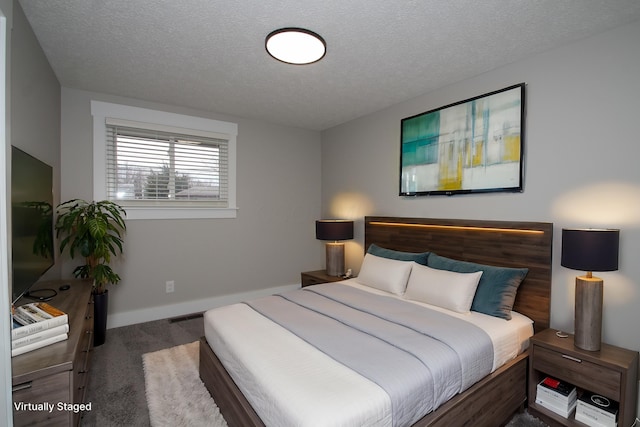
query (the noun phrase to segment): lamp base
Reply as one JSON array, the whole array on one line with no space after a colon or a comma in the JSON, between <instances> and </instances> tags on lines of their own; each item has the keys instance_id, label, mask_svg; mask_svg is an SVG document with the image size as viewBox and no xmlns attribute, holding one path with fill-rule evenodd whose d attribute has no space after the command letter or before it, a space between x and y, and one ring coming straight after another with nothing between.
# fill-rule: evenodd
<instances>
[{"instance_id":1,"label":"lamp base","mask_svg":"<svg viewBox=\"0 0 640 427\"><path fill-rule=\"evenodd\" d=\"M575 298L575 333L574 342L575 346L581 349L589 351L599 351L601 347L602 313L603 313L603 280L596 277L590 277L583 276L576 277Z\"/></svg>"},{"instance_id":2,"label":"lamp base","mask_svg":"<svg viewBox=\"0 0 640 427\"><path fill-rule=\"evenodd\" d=\"M326 273L330 276L340 276L344 275L345 269L345 247L344 243L337 242L333 243L326 243Z\"/></svg>"}]
</instances>

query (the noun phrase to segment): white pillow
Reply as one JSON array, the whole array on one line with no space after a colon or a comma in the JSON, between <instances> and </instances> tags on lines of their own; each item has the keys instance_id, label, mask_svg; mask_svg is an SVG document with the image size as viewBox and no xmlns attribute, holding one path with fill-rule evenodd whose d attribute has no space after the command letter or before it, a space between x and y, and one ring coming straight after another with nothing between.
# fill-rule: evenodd
<instances>
[{"instance_id":1,"label":"white pillow","mask_svg":"<svg viewBox=\"0 0 640 427\"><path fill-rule=\"evenodd\" d=\"M399 295L402 295L405 291L411 270L414 262L410 261L401 261L380 257L367 253L364 258L359 274L355 280L360 284Z\"/></svg>"},{"instance_id":2,"label":"white pillow","mask_svg":"<svg viewBox=\"0 0 640 427\"><path fill-rule=\"evenodd\" d=\"M412 268L411 274L408 282L404 298L434 305L454 311L462 313L469 313L482 272L482 271L471 273L461 273L435 269L414 262Z\"/></svg>"}]
</instances>

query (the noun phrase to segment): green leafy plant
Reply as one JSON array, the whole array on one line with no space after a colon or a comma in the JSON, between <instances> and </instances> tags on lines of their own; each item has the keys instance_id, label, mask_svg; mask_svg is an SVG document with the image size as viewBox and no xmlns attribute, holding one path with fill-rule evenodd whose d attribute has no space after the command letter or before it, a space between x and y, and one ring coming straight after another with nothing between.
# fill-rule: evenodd
<instances>
[{"instance_id":1,"label":"green leafy plant","mask_svg":"<svg viewBox=\"0 0 640 427\"><path fill-rule=\"evenodd\" d=\"M122 233L126 231L126 226L124 219L126 212L122 207L111 201L88 202L80 199L72 199L57 206L56 235L63 238L60 242L60 250L61 254L67 247L72 260L78 255L85 259L85 264L75 268L73 273L76 278L88 278L93 280L94 292L100 294L105 293L107 284L117 284L121 279L119 275L113 271L109 265L112 256L116 256L121 253L123 244Z\"/></svg>"}]
</instances>

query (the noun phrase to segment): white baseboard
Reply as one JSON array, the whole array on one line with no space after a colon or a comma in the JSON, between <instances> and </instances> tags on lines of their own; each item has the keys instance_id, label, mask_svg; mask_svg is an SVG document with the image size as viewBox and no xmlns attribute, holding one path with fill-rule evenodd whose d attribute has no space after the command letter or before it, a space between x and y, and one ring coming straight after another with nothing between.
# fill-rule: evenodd
<instances>
[{"instance_id":1,"label":"white baseboard","mask_svg":"<svg viewBox=\"0 0 640 427\"><path fill-rule=\"evenodd\" d=\"M173 304L119 313L109 314L107 326L108 329L151 321L203 312L210 309L239 302L300 288L300 284L288 285L248 292L234 294Z\"/></svg>"}]
</instances>

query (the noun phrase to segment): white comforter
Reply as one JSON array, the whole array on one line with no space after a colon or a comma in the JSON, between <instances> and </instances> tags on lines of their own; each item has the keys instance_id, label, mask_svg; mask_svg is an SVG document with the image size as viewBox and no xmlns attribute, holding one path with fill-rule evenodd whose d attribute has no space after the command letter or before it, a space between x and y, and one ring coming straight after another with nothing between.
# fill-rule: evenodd
<instances>
[{"instance_id":1,"label":"white comforter","mask_svg":"<svg viewBox=\"0 0 640 427\"><path fill-rule=\"evenodd\" d=\"M392 426L391 404L389 397L382 388L339 363L244 304L236 304L208 311L205 315L205 337L227 370L266 425L273 426ZM468 321L484 329L492 340L494 348L494 370L524 350L532 333L532 321L514 312L511 322L477 313L461 314L431 306L427 306ZM386 294L346 280L344 284L377 293Z\"/></svg>"}]
</instances>

